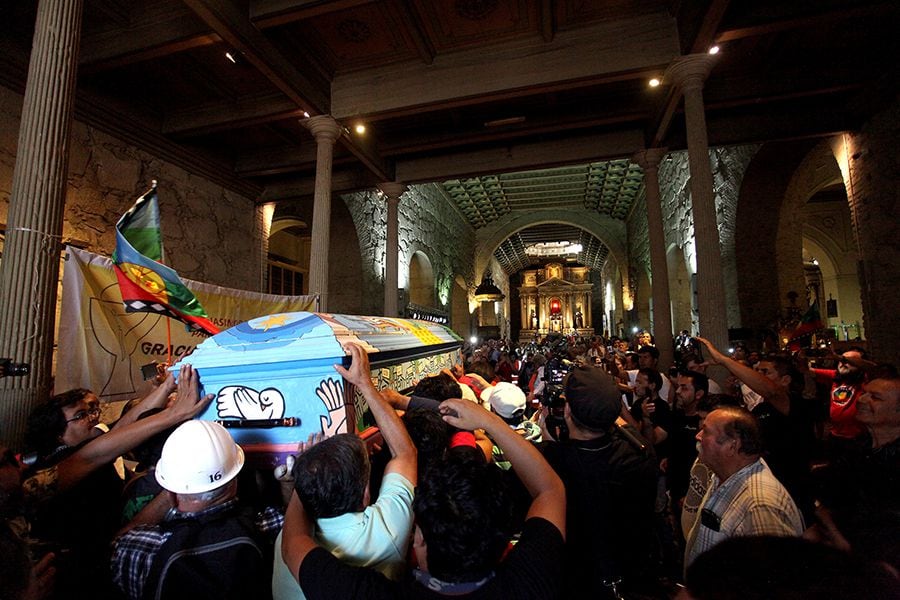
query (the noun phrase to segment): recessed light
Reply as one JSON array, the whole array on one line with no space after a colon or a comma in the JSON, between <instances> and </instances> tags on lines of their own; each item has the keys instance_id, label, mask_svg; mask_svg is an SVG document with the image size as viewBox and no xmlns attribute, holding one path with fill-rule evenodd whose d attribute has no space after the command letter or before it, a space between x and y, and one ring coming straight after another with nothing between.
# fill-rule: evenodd
<instances>
[{"instance_id":1,"label":"recessed light","mask_svg":"<svg viewBox=\"0 0 900 600\"><path fill-rule=\"evenodd\" d=\"M360 123L359 123L355 125L355 130L357 134L363 134L366 132L366 128L364 124Z\"/></svg>"},{"instance_id":2,"label":"recessed light","mask_svg":"<svg viewBox=\"0 0 900 600\"><path fill-rule=\"evenodd\" d=\"M713 45L708 49L708 53L711 55L715 55L719 53L720 49L721 48L717 45Z\"/></svg>"},{"instance_id":3,"label":"recessed light","mask_svg":"<svg viewBox=\"0 0 900 600\"><path fill-rule=\"evenodd\" d=\"M650 87L657 87L661 84L661 80L657 78L653 78L648 81Z\"/></svg>"}]
</instances>

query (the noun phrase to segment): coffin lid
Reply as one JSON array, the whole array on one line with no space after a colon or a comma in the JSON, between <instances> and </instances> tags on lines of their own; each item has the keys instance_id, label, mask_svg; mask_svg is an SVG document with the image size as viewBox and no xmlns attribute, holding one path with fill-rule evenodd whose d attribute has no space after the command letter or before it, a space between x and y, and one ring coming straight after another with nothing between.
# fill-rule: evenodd
<instances>
[{"instance_id":1,"label":"coffin lid","mask_svg":"<svg viewBox=\"0 0 900 600\"><path fill-rule=\"evenodd\" d=\"M324 313L294 312L263 316L244 322L207 339L197 346L193 353L182 359L197 368L207 368L340 358L347 354L341 344L350 341L358 343L369 353L419 352L431 346L438 347L462 343L461 338L448 327L427 321L373 316L344 315Z\"/></svg>"}]
</instances>

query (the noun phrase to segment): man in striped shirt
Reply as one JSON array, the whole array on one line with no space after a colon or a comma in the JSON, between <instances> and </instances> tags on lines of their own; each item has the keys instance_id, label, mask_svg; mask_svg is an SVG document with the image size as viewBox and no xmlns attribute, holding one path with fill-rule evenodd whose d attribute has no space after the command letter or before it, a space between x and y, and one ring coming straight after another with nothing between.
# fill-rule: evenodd
<instances>
[{"instance_id":1,"label":"man in striped shirt","mask_svg":"<svg viewBox=\"0 0 900 600\"><path fill-rule=\"evenodd\" d=\"M699 458L714 474L701 506L700 515L690 532L686 547L685 566L689 566L697 556L729 537L761 535L800 536L804 528L803 519L790 495L774 476L761 456L762 448L758 426L753 416L744 409L736 407L720 407L709 414L697 436L699 443Z\"/></svg>"}]
</instances>

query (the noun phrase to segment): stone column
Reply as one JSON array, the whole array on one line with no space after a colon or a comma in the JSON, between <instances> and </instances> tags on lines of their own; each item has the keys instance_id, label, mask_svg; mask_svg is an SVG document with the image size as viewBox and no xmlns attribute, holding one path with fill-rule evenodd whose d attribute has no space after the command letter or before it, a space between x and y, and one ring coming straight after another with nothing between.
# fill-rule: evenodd
<instances>
[{"instance_id":1,"label":"stone column","mask_svg":"<svg viewBox=\"0 0 900 600\"><path fill-rule=\"evenodd\" d=\"M27 417L35 404L47 398L50 390L56 302L67 179L70 134L75 94L83 0L41 0L38 5L33 42L19 131L18 144L9 204L7 233L0 275L0 356L31 365L29 376L0 379L0 419L3 441L15 448L21 443Z\"/></svg>"},{"instance_id":2,"label":"stone column","mask_svg":"<svg viewBox=\"0 0 900 600\"><path fill-rule=\"evenodd\" d=\"M317 142L317 155L310 260L309 293L319 295L318 311L328 312L328 280L330 233L331 192L333 149L334 144L342 132L342 126L329 115L321 115L308 118L302 122L311 132Z\"/></svg>"},{"instance_id":3,"label":"stone column","mask_svg":"<svg viewBox=\"0 0 900 600\"><path fill-rule=\"evenodd\" d=\"M398 297L398 272L399 250L399 221L398 210L400 198L407 188L404 184L396 182L386 182L377 186L383 193L387 202L386 239L385 258L384 305L384 315L388 317L395 317L399 316Z\"/></svg>"},{"instance_id":4,"label":"stone column","mask_svg":"<svg viewBox=\"0 0 900 600\"><path fill-rule=\"evenodd\" d=\"M658 165L666 153L665 149L656 148L641 151L635 154L633 160L644 170L645 195L646 199L652 279L652 295L654 311L653 318L653 332L660 355L659 367L664 373L672 364L674 355L669 286L666 251L658 173Z\"/></svg>"},{"instance_id":5,"label":"stone column","mask_svg":"<svg viewBox=\"0 0 900 600\"><path fill-rule=\"evenodd\" d=\"M719 238L702 92L703 84L715 60L714 56L706 54L693 54L675 59L666 72L666 79L680 87L684 97L685 113L690 171L692 206L697 257L699 328L700 335L712 341L715 346L721 349L727 348L728 340L726 300Z\"/></svg>"}]
</instances>

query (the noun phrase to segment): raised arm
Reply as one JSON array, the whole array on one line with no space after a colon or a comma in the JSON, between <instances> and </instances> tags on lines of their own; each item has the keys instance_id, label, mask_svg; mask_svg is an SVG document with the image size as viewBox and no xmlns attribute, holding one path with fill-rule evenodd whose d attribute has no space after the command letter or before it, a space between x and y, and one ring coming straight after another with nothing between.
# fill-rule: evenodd
<instances>
[{"instance_id":1,"label":"raised arm","mask_svg":"<svg viewBox=\"0 0 900 600\"><path fill-rule=\"evenodd\" d=\"M74 485L96 469L114 460L119 456L160 432L177 425L199 414L213 398L212 394L201 397L199 393L199 374L188 364L184 364L180 370L176 400L172 405L161 412L144 419L116 427L109 432L93 439L58 465L58 490L61 491Z\"/></svg>"},{"instance_id":2,"label":"raised arm","mask_svg":"<svg viewBox=\"0 0 900 600\"><path fill-rule=\"evenodd\" d=\"M295 579L299 580L299 569L304 559L317 545L313 537L314 529L313 523L307 514L295 491L292 495L285 512L281 549L283 561Z\"/></svg>"},{"instance_id":3,"label":"raised arm","mask_svg":"<svg viewBox=\"0 0 900 600\"><path fill-rule=\"evenodd\" d=\"M706 347L709 364L718 364L724 367L733 375L761 396L780 412L786 415L790 412L790 402L786 388L757 372L753 369L726 356L713 346L710 341L700 337L694 338Z\"/></svg>"},{"instance_id":4,"label":"raised arm","mask_svg":"<svg viewBox=\"0 0 900 600\"><path fill-rule=\"evenodd\" d=\"M442 403L440 409L445 421L453 426L467 430L484 429L491 438L500 446L513 468L533 499L527 516L544 518L554 524L565 538L565 490L562 481L536 448L529 442L510 428L500 417L471 402L459 399L449 399Z\"/></svg>"},{"instance_id":5,"label":"raised arm","mask_svg":"<svg viewBox=\"0 0 900 600\"><path fill-rule=\"evenodd\" d=\"M365 398L384 439L392 454L392 459L386 464L385 472L395 472L401 474L414 485L416 485L417 464L416 449L405 427L394 409L377 390L371 380L368 356L360 345L350 342L344 346L353 359L349 370L340 365L334 365L335 370L347 380L358 388Z\"/></svg>"},{"instance_id":6,"label":"raised arm","mask_svg":"<svg viewBox=\"0 0 900 600\"><path fill-rule=\"evenodd\" d=\"M177 389L174 376L169 372L163 381L157 385L142 399L138 405L121 416L112 428L123 427L138 420L141 414L153 408L165 408L167 404L169 394Z\"/></svg>"}]
</instances>

